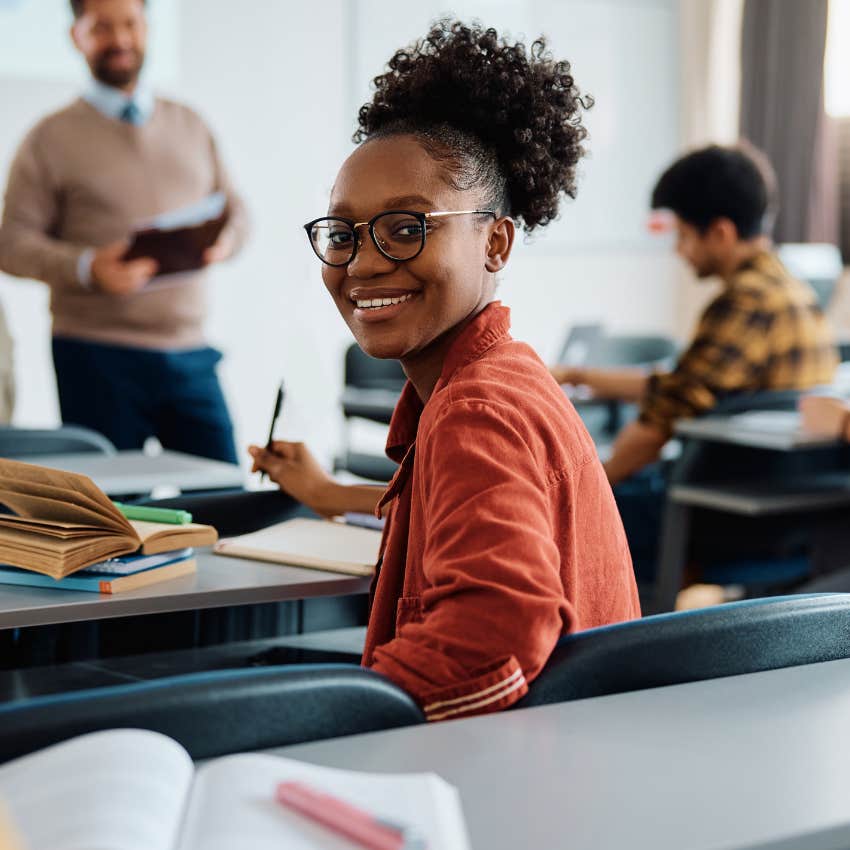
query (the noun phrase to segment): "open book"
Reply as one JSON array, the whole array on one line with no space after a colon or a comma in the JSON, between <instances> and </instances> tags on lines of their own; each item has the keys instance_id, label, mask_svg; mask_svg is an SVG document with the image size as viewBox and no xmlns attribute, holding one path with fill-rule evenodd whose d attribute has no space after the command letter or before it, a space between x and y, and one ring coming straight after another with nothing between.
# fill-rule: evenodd
<instances>
[{"instance_id":1,"label":"open book","mask_svg":"<svg viewBox=\"0 0 850 850\"><path fill-rule=\"evenodd\" d=\"M335 521L305 518L295 518L240 537L223 539L216 544L214 551L219 554L364 576L372 575L377 561L382 536L380 531Z\"/></svg>"},{"instance_id":2,"label":"open book","mask_svg":"<svg viewBox=\"0 0 850 850\"><path fill-rule=\"evenodd\" d=\"M154 732L130 729L91 733L0 766L0 797L27 850L78 850L85 847L118 850L343 850L358 846L275 801L276 784L294 779L380 816L416 829L425 839L428 850L469 850L457 790L434 774L373 774L327 768L269 755L247 754L214 759L195 770L188 754L174 740Z\"/></svg>"},{"instance_id":3,"label":"open book","mask_svg":"<svg viewBox=\"0 0 850 850\"><path fill-rule=\"evenodd\" d=\"M217 532L211 526L192 524L180 525L127 520L103 492L86 476L0 458L0 503L16 514L0 514L0 563L27 569L57 578L61 578L87 566L112 558L139 551L143 554L153 554L179 549L211 545L217 540Z\"/></svg>"}]
</instances>

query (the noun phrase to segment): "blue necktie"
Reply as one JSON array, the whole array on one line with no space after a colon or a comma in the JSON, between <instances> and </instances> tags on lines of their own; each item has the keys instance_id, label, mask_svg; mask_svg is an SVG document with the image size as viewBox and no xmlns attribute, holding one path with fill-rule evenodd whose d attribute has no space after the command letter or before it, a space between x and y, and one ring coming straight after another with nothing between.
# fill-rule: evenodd
<instances>
[{"instance_id":1,"label":"blue necktie","mask_svg":"<svg viewBox=\"0 0 850 850\"><path fill-rule=\"evenodd\" d=\"M127 103L120 114L121 121L134 125L138 125L142 123L142 113L134 101L130 100Z\"/></svg>"}]
</instances>

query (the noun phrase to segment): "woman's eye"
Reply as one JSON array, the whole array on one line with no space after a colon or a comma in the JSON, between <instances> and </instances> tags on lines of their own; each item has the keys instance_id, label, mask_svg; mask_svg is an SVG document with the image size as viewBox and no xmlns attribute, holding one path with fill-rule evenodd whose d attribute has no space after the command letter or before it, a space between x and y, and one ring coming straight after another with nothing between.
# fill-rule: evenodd
<instances>
[{"instance_id":1,"label":"woman's eye","mask_svg":"<svg viewBox=\"0 0 850 850\"><path fill-rule=\"evenodd\" d=\"M418 221L397 224L394 228L392 234L393 238L409 238L413 239L421 237L421 227Z\"/></svg>"},{"instance_id":2,"label":"woman's eye","mask_svg":"<svg viewBox=\"0 0 850 850\"><path fill-rule=\"evenodd\" d=\"M351 230L336 230L329 233L328 238L331 244L335 246L344 246L350 243L352 238Z\"/></svg>"}]
</instances>

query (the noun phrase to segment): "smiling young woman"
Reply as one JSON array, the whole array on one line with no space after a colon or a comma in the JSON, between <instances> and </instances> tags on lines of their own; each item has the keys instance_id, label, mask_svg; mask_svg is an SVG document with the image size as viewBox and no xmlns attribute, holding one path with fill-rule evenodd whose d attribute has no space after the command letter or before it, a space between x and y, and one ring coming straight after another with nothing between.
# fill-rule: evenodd
<instances>
[{"instance_id":1,"label":"smiling young woman","mask_svg":"<svg viewBox=\"0 0 850 850\"><path fill-rule=\"evenodd\" d=\"M325 474L303 444L275 442L271 451L251 446L254 462L285 490L324 515L362 509L382 511L388 519L373 593L364 663L390 677L416 697L431 720L502 709L520 699L544 664L561 634L640 616L628 549L614 501L593 445L578 416L533 350L509 337L509 310L494 300L497 275L509 260L517 223L529 231L554 219L562 195L575 195L575 169L585 136L580 114L590 103L578 93L567 62L554 62L541 38L530 47L504 42L494 30L444 21L434 26L425 39L395 54L359 115L358 146L338 171L327 214L304 225L311 245L322 264L323 282L360 346L373 357L399 359L409 379L391 422L386 452L400 467L386 491L338 485Z\"/></svg>"}]
</instances>

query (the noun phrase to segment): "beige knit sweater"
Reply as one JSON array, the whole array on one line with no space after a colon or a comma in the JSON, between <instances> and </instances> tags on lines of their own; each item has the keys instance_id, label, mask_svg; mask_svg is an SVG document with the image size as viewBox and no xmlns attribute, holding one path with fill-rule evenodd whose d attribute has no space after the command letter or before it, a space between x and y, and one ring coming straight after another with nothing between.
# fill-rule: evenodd
<instances>
[{"instance_id":1,"label":"beige knit sweater","mask_svg":"<svg viewBox=\"0 0 850 850\"><path fill-rule=\"evenodd\" d=\"M223 169L211 133L199 117L186 106L158 98L152 117L140 127L108 118L81 98L37 124L23 141L11 166L0 228L0 271L50 284L54 335L127 346L163 349L185 349L202 345L205 308L204 271L157 277L140 293L130 296L112 296L80 285L77 268L82 251L124 238L144 219L197 202L213 191L224 191L232 214L228 225L239 247L247 235L246 214Z\"/></svg>"}]
</instances>

